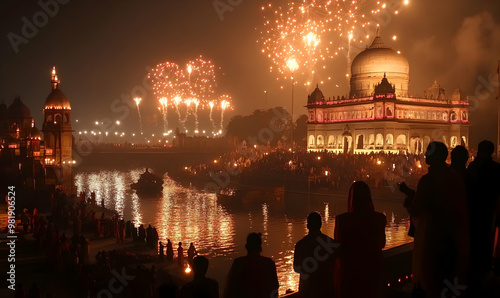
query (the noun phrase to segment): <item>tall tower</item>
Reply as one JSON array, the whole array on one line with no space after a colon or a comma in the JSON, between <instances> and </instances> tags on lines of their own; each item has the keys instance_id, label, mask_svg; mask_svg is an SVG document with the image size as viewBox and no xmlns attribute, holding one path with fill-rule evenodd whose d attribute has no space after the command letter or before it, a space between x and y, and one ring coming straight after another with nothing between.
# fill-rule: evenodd
<instances>
[{"instance_id":1,"label":"tall tower","mask_svg":"<svg viewBox=\"0 0 500 298\"><path fill-rule=\"evenodd\" d=\"M43 108L44 117L42 129L44 136L44 143L45 149L43 162L46 169L46 183L49 185L62 186L64 191L68 194L71 194L73 184L72 167L74 163L72 156L72 140L71 107L68 99L59 88L60 82L57 75L55 65L52 70L51 79L52 90L46 100L44 110Z\"/></svg>"}]
</instances>

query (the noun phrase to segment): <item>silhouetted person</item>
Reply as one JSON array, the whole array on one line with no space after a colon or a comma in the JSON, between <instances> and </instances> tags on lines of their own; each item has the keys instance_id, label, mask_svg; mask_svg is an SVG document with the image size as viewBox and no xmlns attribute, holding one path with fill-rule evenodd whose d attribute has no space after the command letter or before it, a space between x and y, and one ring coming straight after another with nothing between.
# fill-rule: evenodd
<instances>
[{"instance_id":1,"label":"silhouetted person","mask_svg":"<svg viewBox=\"0 0 500 298\"><path fill-rule=\"evenodd\" d=\"M412 217L415 228L413 259L413 271L416 290L425 292L426 297L440 297L446 280L453 284L464 285L469 262L469 229L464 182L458 173L450 169L445 162L448 154L448 148L441 142L431 142L427 148L426 155L426 163L430 166L428 172L419 181L414 199L409 202L407 208Z\"/></svg>"},{"instance_id":2,"label":"silhouetted person","mask_svg":"<svg viewBox=\"0 0 500 298\"><path fill-rule=\"evenodd\" d=\"M472 278L472 283L479 282L480 279L492 269L493 262L492 258L493 254L496 209L498 204L500 189L500 164L493 161L492 157L495 147L490 141L482 141L478 147L477 157L470 164L467 170L467 195L470 216L471 258L471 267L470 274Z\"/></svg>"},{"instance_id":3,"label":"silhouetted person","mask_svg":"<svg viewBox=\"0 0 500 298\"><path fill-rule=\"evenodd\" d=\"M160 241L159 244L159 255L162 260L165 254L164 253L164 251L165 245Z\"/></svg>"},{"instance_id":4,"label":"silhouetted person","mask_svg":"<svg viewBox=\"0 0 500 298\"><path fill-rule=\"evenodd\" d=\"M248 252L246 256L237 258L234 260L228 275L224 297L227 298L257 298L278 297L278 293L279 285L277 277L275 262L271 259L260 255L262 242L260 235L256 233L250 233L247 237L247 241L245 247Z\"/></svg>"},{"instance_id":5,"label":"silhouetted person","mask_svg":"<svg viewBox=\"0 0 500 298\"><path fill-rule=\"evenodd\" d=\"M126 222L126 227L125 234L126 238L130 238L132 236L133 226L132 222L130 220Z\"/></svg>"},{"instance_id":6,"label":"silhouetted person","mask_svg":"<svg viewBox=\"0 0 500 298\"><path fill-rule=\"evenodd\" d=\"M202 256L197 256L199 257L194 258L192 267L194 275L193 280L182 287L180 293L180 298L219 298L219 289L217 281L216 281L205 276L208 269L209 263L208 259Z\"/></svg>"},{"instance_id":7,"label":"silhouetted person","mask_svg":"<svg viewBox=\"0 0 500 298\"><path fill-rule=\"evenodd\" d=\"M197 252L195 248L193 243L190 243L190 247L188 249L188 253L187 251L188 257L188 262L190 266L193 266L193 262L194 258L197 254Z\"/></svg>"},{"instance_id":8,"label":"silhouetted person","mask_svg":"<svg viewBox=\"0 0 500 298\"><path fill-rule=\"evenodd\" d=\"M467 149L463 146L456 146L451 152L451 161L450 168L456 171L464 180L465 182L466 178L466 165L469 159L469 153Z\"/></svg>"},{"instance_id":9,"label":"silhouetted person","mask_svg":"<svg viewBox=\"0 0 500 298\"><path fill-rule=\"evenodd\" d=\"M179 267L183 267L184 265L184 259L183 250L184 250L182 246L182 242L180 242L179 241L177 250L178 254L178 265Z\"/></svg>"},{"instance_id":10,"label":"silhouetted person","mask_svg":"<svg viewBox=\"0 0 500 298\"><path fill-rule=\"evenodd\" d=\"M142 223L139 227L139 242L144 243L146 238L146 229L145 231L144 227Z\"/></svg>"},{"instance_id":11,"label":"silhouetted person","mask_svg":"<svg viewBox=\"0 0 500 298\"><path fill-rule=\"evenodd\" d=\"M382 250L386 242L385 228L387 223L385 215L381 213L375 212L370 190L369 186L363 181L358 181L353 183L349 191L348 200L348 212L336 216L334 236L335 240L339 242L342 248L339 256L340 262L340 275L339 277L340 297L355 298L360 297L385 297L383 291L382 266L383 268Z\"/></svg>"},{"instance_id":12,"label":"silhouetted person","mask_svg":"<svg viewBox=\"0 0 500 298\"><path fill-rule=\"evenodd\" d=\"M161 298L177 298L177 296L178 288L176 284L172 282L167 282L159 286L158 291L158 297Z\"/></svg>"},{"instance_id":13,"label":"silhouetted person","mask_svg":"<svg viewBox=\"0 0 500 298\"><path fill-rule=\"evenodd\" d=\"M149 224L147 229L146 230L146 240L147 246L151 248L153 244L154 239L154 235L152 226Z\"/></svg>"},{"instance_id":14,"label":"silhouetted person","mask_svg":"<svg viewBox=\"0 0 500 298\"><path fill-rule=\"evenodd\" d=\"M322 221L319 213L313 212L307 218L307 226L309 234L296 243L294 255L294 268L295 272L300 273L299 291L300 297L333 297L334 293L334 280L335 258L338 253L337 249L339 245L331 238L321 232Z\"/></svg>"},{"instance_id":15,"label":"silhouetted person","mask_svg":"<svg viewBox=\"0 0 500 298\"><path fill-rule=\"evenodd\" d=\"M174 255L173 246L171 241L169 240L171 239L167 239L167 247L166 252L167 260L169 261L173 261Z\"/></svg>"}]
</instances>

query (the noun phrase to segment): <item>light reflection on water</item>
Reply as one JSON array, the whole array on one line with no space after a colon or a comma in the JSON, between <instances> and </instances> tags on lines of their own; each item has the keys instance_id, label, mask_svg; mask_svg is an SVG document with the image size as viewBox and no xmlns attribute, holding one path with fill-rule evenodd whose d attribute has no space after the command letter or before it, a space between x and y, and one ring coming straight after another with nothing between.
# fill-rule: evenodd
<instances>
[{"instance_id":1,"label":"light reflection on water","mask_svg":"<svg viewBox=\"0 0 500 298\"><path fill-rule=\"evenodd\" d=\"M173 243L182 242L186 250L190 242L194 243L199 253L210 257L210 267L208 275L218 280L221 290L224 286L226 275L234 258L246 254L244 247L246 236L249 232L262 232L263 240L263 255L271 258L276 262L281 294L287 289L298 290L299 275L293 271L293 256L295 243L307 234L307 230L305 216L287 216L286 208L276 208L271 205L263 204L258 209L244 210L232 210L218 203L216 195L198 192L194 189L182 187L165 175L163 194L156 197L141 198L130 188L130 184L137 181L144 169L135 169L130 171L99 171L79 172L75 177L76 191L95 192L98 205L103 199L105 207L116 210L123 219L132 221L137 225L142 224L156 226L161 242L170 239ZM407 223L405 220L396 221L397 216L392 212L387 214L388 224L386 231L388 248L408 242ZM316 209L322 214L324 220L322 229L323 233L332 236L334 232L336 205L326 202Z\"/></svg>"}]
</instances>

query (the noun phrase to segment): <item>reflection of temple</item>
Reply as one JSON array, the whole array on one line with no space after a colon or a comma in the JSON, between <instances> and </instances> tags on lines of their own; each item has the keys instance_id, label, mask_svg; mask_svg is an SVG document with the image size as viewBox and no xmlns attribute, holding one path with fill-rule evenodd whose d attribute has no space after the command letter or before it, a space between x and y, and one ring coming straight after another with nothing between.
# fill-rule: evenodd
<instances>
[{"instance_id":1,"label":"reflection of temple","mask_svg":"<svg viewBox=\"0 0 500 298\"><path fill-rule=\"evenodd\" d=\"M3 184L15 185L21 187L36 189L45 185L52 186L62 186L67 193L71 193L72 177L72 166L74 162L72 158L72 134L70 118L71 108L68 100L58 88L59 83L54 68L52 75L52 91L45 102L43 128L44 138L42 142L40 132L36 127L29 108L21 102L20 98L16 98L8 108L4 103L0 104L0 176Z\"/></svg>"},{"instance_id":2,"label":"reflection of temple","mask_svg":"<svg viewBox=\"0 0 500 298\"><path fill-rule=\"evenodd\" d=\"M307 142L308 150L313 151L327 150L336 152L359 153L378 151L394 152L405 151L413 153L421 153L430 141L440 141L451 147L458 145L468 146L469 132L468 117L469 102L457 88L450 97L446 97L444 89L436 82L429 88L425 90L423 97L412 97L408 96L409 78L409 65L407 59L399 53L386 46L378 35L370 46L353 60L351 70L352 74L350 84L351 88L349 98L340 97L326 99L318 87L308 97L308 115Z\"/></svg>"}]
</instances>

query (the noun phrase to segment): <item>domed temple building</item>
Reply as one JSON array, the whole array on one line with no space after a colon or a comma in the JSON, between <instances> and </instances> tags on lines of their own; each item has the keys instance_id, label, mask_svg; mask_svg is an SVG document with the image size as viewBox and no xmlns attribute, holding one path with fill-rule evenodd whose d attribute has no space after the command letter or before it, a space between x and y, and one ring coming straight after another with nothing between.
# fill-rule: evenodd
<instances>
[{"instance_id":1,"label":"domed temple building","mask_svg":"<svg viewBox=\"0 0 500 298\"><path fill-rule=\"evenodd\" d=\"M45 102L45 106L43 110L44 116L42 131L44 135L44 143L45 151L43 162L47 170L46 175L46 184L62 185L67 193L71 193L72 183L72 167L75 162L72 158L72 147L73 141L71 119L71 108L69 100L59 88L60 81L57 76L55 66L52 71L51 80L52 91L48 96Z\"/></svg>"},{"instance_id":2,"label":"domed temple building","mask_svg":"<svg viewBox=\"0 0 500 298\"><path fill-rule=\"evenodd\" d=\"M0 104L0 157L1 179L4 183L8 183L25 186L32 188L43 183L44 172L41 163L41 133L35 126L34 120L28 107L23 103L19 97L16 97L11 104L7 107L4 103Z\"/></svg>"},{"instance_id":3,"label":"domed temple building","mask_svg":"<svg viewBox=\"0 0 500 298\"><path fill-rule=\"evenodd\" d=\"M348 97L326 98L318 87L308 96L307 146L309 151L321 151L325 150L341 153L365 153L382 151L396 153L401 152L422 153L431 141L441 141L451 148L460 145L468 146L469 136L469 103L467 97L463 96L458 88L449 96L445 96L445 90L436 82L424 92L422 97L414 97L409 94L409 62L404 56L385 45L381 37L377 36L369 47L356 56L351 65L350 93Z\"/></svg>"},{"instance_id":4,"label":"domed temple building","mask_svg":"<svg viewBox=\"0 0 500 298\"><path fill-rule=\"evenodd\" d=\"M14 185L34 189L44 186L61 187L69 194L72 189L72 165L76 162L72 161L72 130L70 118L71 110L70 102L59 88L59 81L54 67L52 71L51 79L52 91L46 99L43 111L44 115L44 121L42 125L43 139L40 132L35 126L34 120L29 109L18 97L14 99L11 105L7 107L4 103L0 104L0 174L3 184Z\"/></svg>"}]
</instances>

